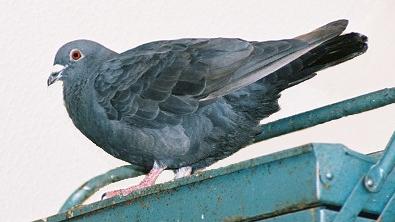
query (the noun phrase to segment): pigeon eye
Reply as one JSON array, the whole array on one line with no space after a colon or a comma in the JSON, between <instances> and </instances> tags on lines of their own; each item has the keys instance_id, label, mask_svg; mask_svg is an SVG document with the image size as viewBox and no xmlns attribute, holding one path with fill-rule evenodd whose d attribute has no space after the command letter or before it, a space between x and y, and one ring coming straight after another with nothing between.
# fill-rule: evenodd
<instances>
[{"instance_id":1,"label":"pigeon eye","mask_svg":"<svg viewBox=\"0 0 395 222\"><path fill-rule=\"evenodd\" d=\"M77 61L83 57L83 56L80 50L76 49L74 49L70 51L70 60L72 60Z\"/></svg>"}]
</instances>

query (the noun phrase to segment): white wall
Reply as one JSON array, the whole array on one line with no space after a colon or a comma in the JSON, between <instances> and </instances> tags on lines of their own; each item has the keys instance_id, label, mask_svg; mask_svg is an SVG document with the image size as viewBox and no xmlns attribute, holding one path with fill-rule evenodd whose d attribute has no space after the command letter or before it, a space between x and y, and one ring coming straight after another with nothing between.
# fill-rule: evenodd
<instances>
[{"instance_id":1,"label":"white wall","mask_svg":"<svg viewBox=\"0 0 395 222\"><path fill-rule=\"evenodd\" d=\"M316 0L308 2L294 1L208 1L181 1L115 1L105 4L109 1L35 1L28 4L24 1L1 1L0 12L0 142L0 216L2 221L23 221L41 218L55 213L69 194L83 182L92 177L124 163L108 155L85 138L73 125L64 109L60 83L47 89L46 82L57 49L63 44L74 39L85 38L97 41L112 49L121 52L148 41L186 37L238 37L250 40L263 40L293 37L336 19L345 18L350 20L348 31L359 31L369 36L370 48L366 54L354 60L322 72L315 78L284 92L281 100L282 110L265 121L287 116L382 88L395 86L395 74L393 70L395 46L394 41L395 32L394 21L395 2L390 0L354 0L350 1L334 0L330 1ZM381 109L329 123L300 132L263 142L245 149L214 166L219 166L311 142L342 143L354 149L365 153L382 149L395 128L395 104ZM170 177L168 172L162 181ZM99 196L95 196L92 200L98 200ZM130 185L130 181L122 185Z\"/></svg>"}]
</instances>

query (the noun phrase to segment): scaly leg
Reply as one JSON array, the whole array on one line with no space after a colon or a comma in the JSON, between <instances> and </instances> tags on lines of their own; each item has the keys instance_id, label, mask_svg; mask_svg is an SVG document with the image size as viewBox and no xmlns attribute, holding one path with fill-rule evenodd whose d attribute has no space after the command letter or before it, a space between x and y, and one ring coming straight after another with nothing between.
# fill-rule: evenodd
<instances>
[{"instance_id":1,"label":"scaly leg","mask_svg":"<svg viewBox=\"0 0 395 222\"><path fill-rule=\"evenodd\" d=\"M102 196L102 199L106 199L111 198L115 196L126 196L132 193L137 190L149 187L155 184L155 182L158 177L166 168L166 166L162 165L161 165L156 161L155 160L153 167L150 171L141 182L137 185L124 189L116 190L104 193Z\"/></svg>"}]
</instances>

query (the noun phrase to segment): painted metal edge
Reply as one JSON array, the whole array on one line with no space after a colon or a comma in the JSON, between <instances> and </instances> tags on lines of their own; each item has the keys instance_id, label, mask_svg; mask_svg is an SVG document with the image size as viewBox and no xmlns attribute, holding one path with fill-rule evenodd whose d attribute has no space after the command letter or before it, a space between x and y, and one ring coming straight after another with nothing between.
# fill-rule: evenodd
<instances>
[{"instance_id":1,"label":"painted metal edge","mask_svg":"<svg viewBox=\"0 0 395 222\"><path fill-rule=\"evenodd\" d=\"M70 218L74 218L89 213L107 208L115 207L118 205L137 200L153 195L159 195L160 192L165 193L183 186L189 186L217 177L219 177L243 170L270 163L276 161L285 161L290 158L303 154L310 153L315 156L315 161L320 165L316 167L318 179L314 177L317 183L315 187L308 189L316 190L314 196L327 202L328 196L340 191L333 189L328 189L328 185L323 185L322 177L326 175L323 170L333 165L333 161L341 159L345 157L347 158L342 162L349 162L350 158L363 165L367 168L375 162L375 158L364 155L351 150L340 144L308 144L301 147L278 152L273 154L245 161L222 168L206 171L193 176L179 179L168 183L160 184L148 189L138 192L126 197L121 197L93 203L89 205L79 207L57 215L47 218L48 221L62 221ZM341 204L341 198L336 199L334 200L329 198L329 201L334 201L337 205ZM334 171L335 172L341 171L343 169L339 168ZM330 156L332 158L325 159Z\"/></svg>"},{"instance_id":2,"label":"painted metal edge","mask_svg":"<svg viewBox=\"0 0 395 222\"><path fill-rule=\"evenodd\" d=\"M92 203L91 204L78 206L67 211L68 212L63 212L39 221L62 221L66 219L84 214L92 211L96 211L101 209L137 199L161 192L165 192L172 189L179 187L201 182L203 181L233 173L242 170L252 168L256 166L264 164L289 158L295 156L313 152L313 148L314 144L309 144L296 148L285 150L268 155L260 157L234 164L216 169L199 172L191 176L182 178L161 184L158 184L146 189L134 193L125 197L116 197Z\"/></svg>"},{"instance_id":3,"label":"painted metal edge","mask_svg":"<svg viewBox=\"0 0 395 222\"><path fill-rule=\"evenodd\" d=\"M265 222L332 222L335 217L338 213L338 212L333 210L327 209L323 207L315 207L317 208L313 208L295 212L293 212L275 217L262 220L260 221ZM373 221L375 220L367 218L359 217L353 222L375 222ZM238 220L234 220L232 221L228 221L229 222L237 221Z\"/></svg>"}]
</instances>

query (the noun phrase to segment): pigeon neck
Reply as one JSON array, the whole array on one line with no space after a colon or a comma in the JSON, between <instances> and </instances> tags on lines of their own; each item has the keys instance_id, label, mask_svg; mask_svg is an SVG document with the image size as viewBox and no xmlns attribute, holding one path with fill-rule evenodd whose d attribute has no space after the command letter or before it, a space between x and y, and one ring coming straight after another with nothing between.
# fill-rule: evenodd
<instances>
[{"instance_id":1,"label":"pigeon neck","mask_svg":"<svg viewBox=\"0 0 395 222\"><path fill-rule=\"evenodd\" d=\"M86 115L88 114L84 111L88 111L88 105L86 99L86 95L84 95L87 87L87 81L85 80L81 80L77 81L69 82L65 81L64 83L63 90L63 95L66 108L67 111L70 117L77 126L77 122L81 122L80 120L86 119Z\"/></svg>"}]
</instances>

